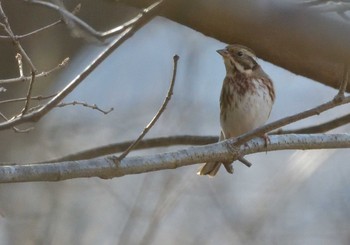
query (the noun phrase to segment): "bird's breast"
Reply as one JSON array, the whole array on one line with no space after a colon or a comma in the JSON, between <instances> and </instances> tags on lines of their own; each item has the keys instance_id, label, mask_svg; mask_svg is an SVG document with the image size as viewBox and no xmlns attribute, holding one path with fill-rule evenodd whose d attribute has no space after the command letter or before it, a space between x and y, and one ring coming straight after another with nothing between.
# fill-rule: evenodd
<instances>
[{"instance_id":1,"label":"bird's breast","mask_svg":"<svg viewBox=\"0 0 350 245\"><path fill-rule=\"evenodd\" d=\"M262 80L252 79L249 84L244 84L242 89L242 84L224 83L220 100L220 110L221 108L220 120L221 126L226 138L235 137L263 125L268 119L272 108L273 102L269 88Z\"/></svg>"}]
</instances>

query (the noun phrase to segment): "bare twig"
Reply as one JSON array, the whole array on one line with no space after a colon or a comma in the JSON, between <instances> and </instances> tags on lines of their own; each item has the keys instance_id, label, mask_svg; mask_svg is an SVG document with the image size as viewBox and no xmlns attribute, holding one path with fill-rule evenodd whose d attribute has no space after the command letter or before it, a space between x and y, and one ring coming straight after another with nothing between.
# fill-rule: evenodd
<instances>
[{"instance_id":1,"label":"bare twig","mask_svg":"<svg viewBox=\"0 0 350 245\"><path fill-rule=\"evenodd\" d=\"M39 0L24 0L30 3L37 4L58 11L62 16L62 17L66 22L73 32L74 36L82 37L86 37L96 39L101 41L107 38L120 33L132 26L136 23L150 10L162 3L162 0L156 2L151 5L145 9L132 19L117 27L105 32L101 32L97 31L85 22L68 11L62 6L57 6L57 5Z\"/></svg>"},{"instance_id":2,"label":"bare twig","mask_svg":"<svg viewBox=\"0 0 350 245\"><path fill-rule=\"evenodd\" d=\"M58 70L64 67L68 64L69 60L69 58L67 57L59 64L55 67L50 70L41 72L41 73L36 74L36 78L45 77ZM8 79L0 79L0 84L5 84L17 82L22 82L29 81L31 80L31 76L25 76L21 77Z\"/></svg>"},{"instance_id":3,"label":"bare twig","mask_svg":"<svg viewBox=\"0 0 350 245\"><path fill-rule=\"evenodd\" d=\"M32 91L35 80L35 73L33 70L31 74L31 79L28 87L27 94L24 107L23 108L21 114L22 115L26 114L28 112L29 106L31 99Z\"/></svg>"},{"instance_id":4,"label":"bare twig","mask_svg":"<svg viewBox=\"0 0 350 245\"><path fill-rule=\"evenodd\" d=\"M18 63L19 73L20 78L23 78L24 77L23 68L22 58L21 54L17 53L16 58Z\"/></svg>"},{"instance_id":5,"label":"bare twig","mask_svg":"<svg viewBox=\"0 0 350 245\"><path fill-rule=\"evenodd\" d=\"M144 129L143 131L135 141L118 157L117 162L121 161L122 159L126 157L131 150L138 144L152 127L156 122L164 111L167 105L170 100L173 93L173 90L176 78L177 68L177 63L179 58L178 54L173 57L173 63L174 61L173 68L173 73L169 89L162 105L156 114L150 122Z\"/></svg>"},{"instance_id":6,"label":"bare twig","mask_svg":"<svg viewBox=\"0 0 350 245\"><path fill-rule=\"evenodd\" d=\"M32 72L36 73L37 69L35 67L33 63L21 45L18 40L17 40L15 35L12 30L8 21L8 19L2 7L1 2L0 3L0 17L3 22L1 25L10 37L13 43L20 53L24 58L29 65L32 71Z\"/></svg>"},{"instance_id":7,"label":"bare twig","mask_svg":"<svg viewBox=\"0 0 350 245\"><path fill-rule=\"evenodd\" d=\"M57 95L58 94L51 94L53 95L43 96L42 95L31 97L31 100L35 100L39 101L49 99ZM28 98L15 98L17 99L12 99L0 101L0 104L12 103L17 102L21 102L26 100Z\"/></svg>"},{"instance_id":8,"label":"bare twig","mask_svg":"<svg viewBox=\"0 0 350 245\"><path fill-rule=\"evenodd\" d=\"M80 75L75 78L62 90L53 98L46 104L37 110L31 112L24 115L20 115L15 117L8 121L0 124L0 130L8 129L14 126L27 122L34 122L40 120L44 116L69 94L90 74L116 49L123 43L127 40L140 28L153 18L160 5L161 2L157 2L156 4L153 4L148 8L143 11L144 14L133 25L129 27L119 35L116 39L112 41L100 55L89 65L82 71Z\"/></svg>"},{"instance_id":9,"label":"bare twig","mask_svg":"<svg viewBox=\"0 0 350 245\"><path fill-rule=\"evenodd\" d=\"M91 105L85 102L74 101L72 102L63 102L59 103L56 107L63 107L72 105L72 106L76 105L80 105L95 110L102 112L104 114L108 114L115 109L111 108L107 110L104 110L100 108L95 104Z\"/></svg>"},{"instance_id":10,"label":"bare twig","mask_svg":"<svg viewBox=\"0 0 350 245\"><path fill-rule=\"evenodd\" d=\"M61 21L63 20L60 20L56 21L43 27L37 29L31 32L21 35L15 35L14 37L18 40L24 39L24 38L32 36L50 28L63 22ZM0 41L5 41L12 40L12 37L8 36L4 36L0 35Z\"/></svg>"},{"instance_id":11,"label":"bare twig","mask_svg":"<svg viewBox=\"0 0 350 245\"><path fill-rule=\"evenodd\" d=\"M31 69L31 78L29 86L27 92L27 98L25 102L25 104L22 110L21 115L22 115L26 114L27 110L28 110L33 86L35 81L35 76L37 72L37 70L33 63L20 43L15 37L15 36L8 21L8 19L2 7L1 2L0 3L0 15L3 22L2 25L1 25L11 38L13 43L18 51L20 52L16 57L17 59L20 73L20 77L23 77L23 70L22 57L25 57L24 58L29 65Z\"/></svg>"}]
</instances>

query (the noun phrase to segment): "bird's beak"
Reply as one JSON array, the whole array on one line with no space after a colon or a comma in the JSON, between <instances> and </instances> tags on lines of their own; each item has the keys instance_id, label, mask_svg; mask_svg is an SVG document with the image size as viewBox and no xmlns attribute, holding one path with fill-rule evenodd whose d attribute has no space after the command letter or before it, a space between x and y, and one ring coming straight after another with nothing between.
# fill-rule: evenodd
<instances>
[{"instance_id":1,"label":"bird's beak","mask_svg":"<svg viewBox=\"0 0 350 245\"><path fill-rule=\"evenodd\" d=\"M228 53L226 49L222 49L215 51L220 54L220 55L224 57L228 56Z\"/></svg>"}]
</instances>

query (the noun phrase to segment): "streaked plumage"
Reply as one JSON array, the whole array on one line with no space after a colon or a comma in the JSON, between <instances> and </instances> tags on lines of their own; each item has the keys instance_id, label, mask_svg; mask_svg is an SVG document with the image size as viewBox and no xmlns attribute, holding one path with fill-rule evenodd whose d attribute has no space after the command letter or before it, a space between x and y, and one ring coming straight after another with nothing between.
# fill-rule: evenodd
<instances>
[{"instance_id":1,"label":"streaked plumage","mask_svg":"<svg viewBox=\"0 0 350 245\"><path fill-rule=\"evenodd\" d=\"M256 61L256 56L252 50L241 45L234 44L228 46L224 49L216 51L223 57L226 70L226 76L223 82L220 99L220 119L221 129L220 140L236 137L240 135L263 125L268 119L274 102L275 96L273 84L270 78L262 69ZM200 175L204 175L215 176L221 164L220 162L208 162L202 166L198 173ZM233 173L231 163L223 163L228 172Z\"/></svg>"}]
</instances>

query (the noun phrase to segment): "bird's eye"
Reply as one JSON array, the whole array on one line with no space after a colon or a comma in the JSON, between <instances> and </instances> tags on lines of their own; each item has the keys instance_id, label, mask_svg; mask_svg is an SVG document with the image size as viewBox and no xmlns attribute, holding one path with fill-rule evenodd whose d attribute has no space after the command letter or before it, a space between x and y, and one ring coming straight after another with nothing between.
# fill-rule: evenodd
<instances>
[{"instance_id":1,"label":"bird's eye","mask_svg":"<svg viewBox=\"0 0 350 245\"><path fill-rule=\"evenodd\" d=\"M238 51L237 55L241 57L243 56L243 52L242 51Z\"/></svg>"}]
</instances>

